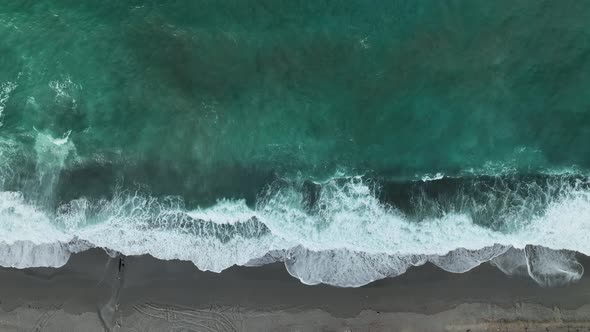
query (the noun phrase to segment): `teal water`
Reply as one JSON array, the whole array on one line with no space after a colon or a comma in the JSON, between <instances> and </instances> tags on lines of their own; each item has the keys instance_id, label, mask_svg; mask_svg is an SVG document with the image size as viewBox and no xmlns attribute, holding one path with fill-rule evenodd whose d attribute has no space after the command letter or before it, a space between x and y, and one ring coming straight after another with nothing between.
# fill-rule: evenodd
<instances>
[{"instance_id":1,"label":"teal water","mask_svg":"<svg viewBox=\"0 0 590 332\"><path fill-rule=\"evenodd\" d=\"M289 261L288 270L304 281L356 286L394 273L374 262L387 260L397 271L460 248L479 252L466 266L490 260L513 247L526 259L526 245L590 253L587 243L590 230L590 202L587 176L590 165L590 39L590 5L583 2L527 1L416 2L400 1L187 1L43 1L4 0L0 5L0 228L8 229L0 238L0 243L61 243L63 252L75 252L86 245L105 247L128 254L156 253L162 258L190 259L201 268L215 270L261 258ZM332 250L347 250L342 260L360 261L381 272L349 280L335 267L311 271L307 264L323 260L313 255ZM34 245L24 257L7 259L5 265L22 265L40 252ZM294 248L307 252L295 264L281 255ZM572 260L556 254L569 268L573 276L581 275ZM501 245L486 257L479 249ZM140 230L154 230L142 243ZM51 230L50 240L35 236ZM172 246L175 240L184 243L182 249ZM368 260L362 255L387 255ZM121 228L119 236L107 234Z\"/></svg>"}]
</instances>

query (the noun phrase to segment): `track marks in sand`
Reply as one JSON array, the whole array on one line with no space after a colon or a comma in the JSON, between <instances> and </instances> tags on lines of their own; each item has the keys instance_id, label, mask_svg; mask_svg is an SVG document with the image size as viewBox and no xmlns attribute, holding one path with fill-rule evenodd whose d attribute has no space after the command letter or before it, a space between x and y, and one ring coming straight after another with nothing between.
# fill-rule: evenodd
<instances>
[{"instance_id":1,"label":"track marks in sand","mask_svg":"<svg viewBox=\"0 0 590 332\"><path fill-rule=\"evenodd\" d=\"M150 318L167 322L170 326L170 331L178 332L183 331L206 332L239 332L236 322L239 318L234 311L222 310L203 310L166 305L162 305L151 303L145 303L143 304L134 306L135 311Z\"/></svg>"},{"instance_id":2,"label":"track marks in sand","mask_svg":"<svg viewBox=\"0 0 590 332\"><path fill-rule=\"evenodd\" d=\"M31 332L41 332L43 331L50 320L58 310L60 310L62 306L60 303L59 305L55 305L51 306L48 310L44 311L38 318L35 323L35 324L31 330Z\"/></svg>"},{"instance_id":3,"label":"track marks in sand","mask_svg":"<svg viewBox=\"0 0 590 332\"><path fill-rule=\"evenodd\" d=\"M493 322L476 324L464 325L447 326L446 331L457 332L481 332L485 331L516 332L567 332L586 332L590 331L590 321L581 321L568 323L558 322L538 322L516 321L505 321L503 322Z\"/></svg>"}]
</instances>

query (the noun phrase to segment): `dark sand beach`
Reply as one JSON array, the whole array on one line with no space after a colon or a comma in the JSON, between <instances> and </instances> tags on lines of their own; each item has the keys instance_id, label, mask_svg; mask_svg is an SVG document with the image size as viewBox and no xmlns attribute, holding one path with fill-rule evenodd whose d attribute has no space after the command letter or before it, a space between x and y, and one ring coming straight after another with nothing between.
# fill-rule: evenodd
<instances>
[{"instance_id":1,"label":"dark sand beach","mask_svg":"<svg viewBox=\"0 0 590 332\"><path fill-rule=\"evenodd\" d=\"M219 274L199 271L189 262L158 260L148 256L110 258L104 251L96 249L74 255L63 268L0 269L0 331L316 331L590 331L590 277L584 276L579 282L564 288L542 288L529 279L509 277L487 263L464 274L447 273L430 264L414 268L404 275L379 281L360 288L339 288L327 286L309 286L290 276L280 263L259 267L233 267ZM580 261L588 268L590 260L581 256Z\"/></svg>"}]
</instances>

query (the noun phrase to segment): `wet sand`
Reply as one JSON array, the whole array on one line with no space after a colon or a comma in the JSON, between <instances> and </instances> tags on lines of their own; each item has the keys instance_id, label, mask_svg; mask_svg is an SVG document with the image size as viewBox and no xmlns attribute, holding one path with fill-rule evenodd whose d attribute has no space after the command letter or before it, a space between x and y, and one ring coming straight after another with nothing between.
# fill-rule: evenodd
<instances>
[{"instance_id":1,"label":"wet sand","mask_svg":"<svg viewBox=\"0 0 590 332\"><path fill-rule=\"evenodd\" d=\"M577 283L564 288L543 289L529 279L507 276L487 263L467 273L457 274L445 272L430 264L412 269L402 276L379 281L358 289L304 285L287 273L282 264L274 264L256 268L234 267L220 274L199 271L190 262L161 261L148 256L110 258L104 251L96 249L72 256L68 264L59 269L35 268L21 270L0 268L0 331L284 331L572 331L590 331L590 276L585 276ZM589 257L580 257L587 271L590 266Z\"/></svg>"}]
</instances>

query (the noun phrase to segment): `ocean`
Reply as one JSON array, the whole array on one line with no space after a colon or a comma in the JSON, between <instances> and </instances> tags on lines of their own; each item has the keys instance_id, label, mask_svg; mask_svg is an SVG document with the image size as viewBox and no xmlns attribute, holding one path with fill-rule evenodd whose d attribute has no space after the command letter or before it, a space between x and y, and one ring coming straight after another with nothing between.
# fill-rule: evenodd
<instances>
[{"instance_id":1,"label":"ocean","mask_svg":"<svg viewBox=\"0 0 590 332\"><path fill-rule=\"evenodd\" d=\"M4 0L0 5L0 267L64 266L71 254L100 247L112 255L151 255L162 260L189 260L202 270L219 272L234 265L259 266L282 261L289 273L304 283L354 287L405 273L409 268L430 262L450 272L463 273L481 264L493 264L506 274L529 277L543 287L565 285L578 280L584 271L575 256L590 255L590 97L590 3L574 1L446 1L434 2L392 1L173 0L147 1Z\"/></svg>"}]
</instances>

